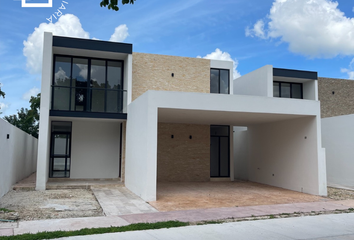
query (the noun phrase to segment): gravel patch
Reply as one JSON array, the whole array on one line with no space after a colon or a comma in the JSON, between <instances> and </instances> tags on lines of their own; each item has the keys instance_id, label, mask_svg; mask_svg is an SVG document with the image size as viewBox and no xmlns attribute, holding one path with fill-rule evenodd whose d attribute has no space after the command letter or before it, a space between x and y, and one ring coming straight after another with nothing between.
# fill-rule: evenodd
<instances>
[{"instance_id":1,"label":"gravel patch","mask_svg":"<svg viewBox=\"0 0 354 240\"><path fill-rule=\"evenodd\" d=\"M0 208L11 210L14 212L0 212L0 219L6 219L28 221L32 220L49 219L70 218L85 217L102 216L104 215L101 207L97 201L92 191L88 189L67 189L63 190L32 191L23 191L21 190L8 192L5 196L0 199Z\"/></svg>"},{"instance_id":2,"label":"gravel patch","mask_svg":"<svg viewBox=\"0 0 354 240\"><path fill-rule=\"evenodd\" d=\"M354 192L353 190L349 190L336 188L328 187L328 198L336 200L343 200L354 199Z\"/></svg>"}]
</instances>

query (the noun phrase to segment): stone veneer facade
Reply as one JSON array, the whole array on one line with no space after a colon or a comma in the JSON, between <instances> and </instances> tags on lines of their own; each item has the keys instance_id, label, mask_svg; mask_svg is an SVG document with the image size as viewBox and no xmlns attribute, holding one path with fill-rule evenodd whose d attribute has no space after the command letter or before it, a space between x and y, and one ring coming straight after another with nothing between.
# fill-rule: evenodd
<instances>
[{"instance_id":1,"label":"stone veneer facade","mask_svg":"<svg viewBox=\"0 0 354 240\"><path fill-rule=\"evenodd\" d=\"M321 103L321 117L323 118L337 116L341 115L354 114L354 80L350 80L329 78L328 78L318 77L318 89L319 99Z\"/></svg>"},{"instance_id":2,"label":"stone veneer facade","mask_svg":"<svg viewBox=\"0 0 354 240\"><path fill-rule=\"evenodd\" d=\"M210 125L198 125L167 123L158 123L158 137L157 170L158 181L210 181ZM191 92L210 93L210 60L198 58L193 58L161 55L140 53L133 53L132 95L132 101L133 101L148 90L175 91ZM173 140L170 135L174 135ZM191 134L192 139L188 139Z\"/></svg>"},{"instance_id":3,"label":"stone veneer facade","mask_svg":"<svg viewBox=\"0 0 354 240\"><path fill-rule=\"evenodd\" d=\"M192 181L210 181L210 125L204 125L180 124L166 123L158 123L158 138L157 161L157 181L171 181L175 182Z\"/></svg>"}]
</instances>

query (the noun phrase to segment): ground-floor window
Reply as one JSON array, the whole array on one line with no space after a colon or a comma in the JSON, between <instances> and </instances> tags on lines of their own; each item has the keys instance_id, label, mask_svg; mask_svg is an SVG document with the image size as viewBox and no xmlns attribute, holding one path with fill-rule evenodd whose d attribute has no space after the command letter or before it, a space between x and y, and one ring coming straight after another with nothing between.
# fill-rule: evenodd
<instances>
[{"instance_id":1,"label":"ground-floor window","mask_svg":"<svg viewBox=\"0 0 354 240\"><path fill-rule=\"evenodd\" d=\"M71 144L72 122L55 121L51 123L51 138L50 161L50 166L49 177L54 178L70 178L71 156Z\"/></svg>"}]
</instances>

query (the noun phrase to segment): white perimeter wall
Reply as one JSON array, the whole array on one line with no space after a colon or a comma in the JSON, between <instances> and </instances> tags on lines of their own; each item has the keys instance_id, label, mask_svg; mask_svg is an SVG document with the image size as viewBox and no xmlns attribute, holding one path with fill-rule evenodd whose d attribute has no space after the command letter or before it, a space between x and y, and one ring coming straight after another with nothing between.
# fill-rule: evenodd
<instances>
[{"instance_id":1,"label":"white perimeter wall","mask_svg":"<svg viewBox=\"0 0 354 240\"><path fill-rule=\"evenodd\" d=\"M71 168L70 178L82 179L99 178L118 178L119 170L119 160L120 138L120 122L80 120L74 120L72 123Z\"/></svg>"},{"instance_id":2,"label":"white perimeter wall","mask_svg":"<svg viewBox=\"0 0 354 240\"><path fill-rule=\"evenodd\" d=\"M10 190L12 185L21 180L27 177L36 171L37 155L37 148L38 144L37 139L19 129L8 123L2 119L0 119L0 198ZM9 139L7 139L7 134L9 134Z\"/></svg>"},{"instance_id":3,"label":"white perimeter wall","mask_svg":"<svg viewBox=\"0 0 354 240\"><path fill-rule=\"evenodd\" d=\"M249 157L248 170L249 180L296 191L319 195L327 195L326 191L319 186L319 180L322 173L318 173L322 168L321 163L325 160L320 158L321 153L318 149L317 134L318 136L316 117L305 117L296 119L256 125L248 127L249 139Z\"/></svg>"},{"instance_id":4,"label":"white perimeter wall","mask_svg":"<svg viewBox=\"0 0 354 240\"><path fill-rule=\"evenodd\" d=\"M238 78L233 81L233 94L240 95L247 95L258 96L273 97L273 68L270 64L260 68Z\"/></svg>"},{"instance_id":5,"label":"white perimeter wall","mask_svg":"<svg viewBox=\"0 0 354 240\"><path fill-rule=\"evenodd\" d=\"M326 148L327 166L327 178L329 185L339 185L347 187L354 187L354 114L350 115L340 116L335 117L325 118L322 119L322 140L324 148Z\"/></svg>"}]
</instances>

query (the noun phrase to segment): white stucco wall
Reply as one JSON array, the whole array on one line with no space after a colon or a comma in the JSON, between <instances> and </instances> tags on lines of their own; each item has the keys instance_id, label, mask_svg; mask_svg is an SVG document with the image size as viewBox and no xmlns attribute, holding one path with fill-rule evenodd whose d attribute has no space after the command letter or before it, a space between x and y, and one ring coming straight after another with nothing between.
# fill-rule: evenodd
<instances>
[{"instance_id":1,"label":"white stucco wall","mask_svg":"<svg viewBox=\"0 0 354 240\"><path fill-rule=\"evenodd\" d=\"M147 201L156 201L157 162L157 110L156 105L149 100L149 95L145 93L128 106L128 115L126 131L126 151L125 174L125 183L126 187L143 199Z\"/></svg>"},{"instance_id":2,"label":"white stucco wall","mask_svg":"<svg viewBox=\"0 0 354 240\"><path fill-rule=\"evenodd\" d=\"M71 167L70 178L79 179L88 179L93 178L97 179L118 178L119 170L119 160L120 138L120 122L116 122L92 120L73 120L72 124Z\"/></svg>"},{"instance_id":3,"label":"white stucco wall","mask_svg":"<svg viewBox=\"0 0 354 240\"><path fill-rule=\"evenodd\" d=\"M327 179L329 185L337 185L354 188L354 118L354 114L349 115L339 116L334 117L326 118L322 118L322 140L323 146L326 150L327 166Z\"/></svg>"},{"instance_id":4,"label":"white stucco wall","mask_svg":"<svg viewBox=\"0 0 354 240\"><path fill-rule=\"evenodd\" d=\"M320 192L318 179L319 169L319 152L317 146L317 130L316 117L305 117L296 119L256 125L248 127L249 137L249 163L248 168L249 180L275 186L306 193L321 195L326 195Z\"/></svg>"},{"instance_id":5,"label":"white stucco wall","mask_svg":"<svg viewBox=\"0 0 354 240\"><path fill-rule=\"evenodd\" d=\"M50 131L50 126L49 115L51 99L51 92L52 72L53 64L52 43L53 39L51 33L44 32L43 53L42 73L41 86L40 119L39 131L38 148L37 167L36 190L46 190L46 183L48 179L49 167Z\"/></svg>"},{"instance_id":6,"label":"white stucco wall","mask_svg":"<svg viewBox=\"0 0 354 240\"><path fill-rule=\"evenodd\" d=\"M0 198L10 190L12 185L21 180L27 177L36 171L37 157L37 151L38 143L37 139L17 128L0 118ZM7 139L7 134L9 134L9 139Z\"/></svg>"},{"instance_id":7,"label":"white stucco wall","mask_svg":"<svg viewBox=\"0 0 354 240\"><path fill-rule=\"evenodd\" d=\"M273 66L267 65L249 73L238 78L233 81L233 94L258 96L273 97Z\"/></svg>"}]
</instances>

